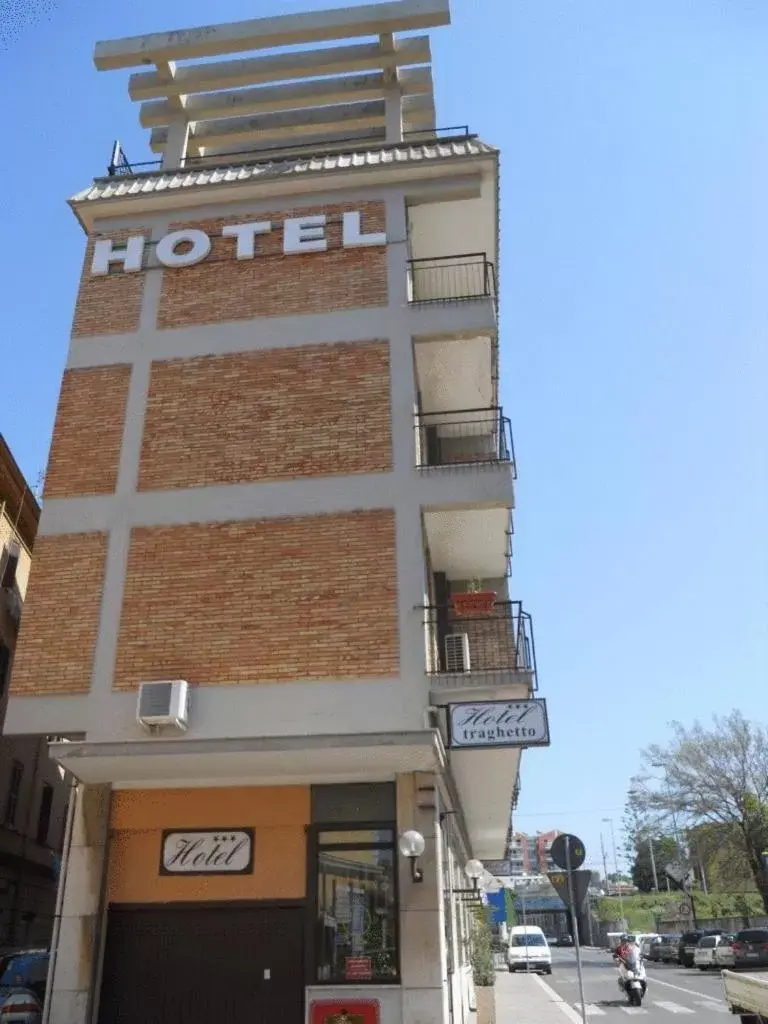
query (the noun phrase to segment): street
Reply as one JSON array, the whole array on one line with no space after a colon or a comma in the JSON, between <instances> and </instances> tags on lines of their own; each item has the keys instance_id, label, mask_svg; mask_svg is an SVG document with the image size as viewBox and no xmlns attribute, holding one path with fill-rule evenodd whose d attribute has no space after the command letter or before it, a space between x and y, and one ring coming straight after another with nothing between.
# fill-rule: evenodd
<instances>
[{"instance_id":1,"label":"street","mask_svg":"<svg viewBox=\"0 0 768 1024\"><path fill-rule=\"evenodd\" d=\"M607 952L590 949L582 952L585 996L588 1018L605 1018L605 1024L626 1020L627 1016L641 1017L650 1024L668 1024L672 1015L696 1015L696 1020L702 1024L713 1024L716 1019L723 1020L729 1012L724 1002L719 972L707 972L670 965L647 964L648 990L641 1008L630 1007L616 985L617 972ZM564 1018L575 1022L581 1020L575 950L552 948L553 974L542 978L564 1002L559 1004Z\"/></svg>"}]
</instances>

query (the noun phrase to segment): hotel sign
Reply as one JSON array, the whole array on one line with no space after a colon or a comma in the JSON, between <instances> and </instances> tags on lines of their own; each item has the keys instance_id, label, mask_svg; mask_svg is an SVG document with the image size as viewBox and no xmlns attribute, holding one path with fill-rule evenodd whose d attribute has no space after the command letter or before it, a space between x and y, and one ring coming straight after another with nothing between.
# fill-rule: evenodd
<instances>
[{"instance_id":1,"label":"hotel sign","mask_svg":"<svg viewBox=\"0 0 768 1024\"><path fill-rule=\"evenodd\" d=\"M211 236L199 229L191 228L173 231L160 238L155 245L155 257L158 264L170 268L183 268L199 263L208 257L212 248ZM138 272L144 269L144 258L147 241L144 236L136 234L128 237L124 243L117 245L109 238L95 241L90 271L92 276L106 276L113 267L127 273ZM288 218L282 221L282 250L284 255L328 251L327 227L328 218L325 213ZM254 259L258 251L257 237L272 233L277 227L270 221L247 221L223 226L220 236L232 240L232 257L239 261ZM342 213L342 248L356 248L386 245L387 240L386 232L363 233L360 211L351 211Z\"/></svg>"},{"instance_id":2,"label":"hotel sign","mask_svg":"<svg viewBox=\"0 0 768 1024\"><path fill-rule=\"evenodd\" d=\"M236 829L216 829L181 832L175 831L164 831L162 836L160 874L173 875L253 874L254 838L253 828Z\"/></svg>"},{"instance_id":3,"label":"hotel sign","mask_svg":"<svg viewBox=\"0 0 768 1024\"><path fill-rule=\"evenodd\" d=\"M520 701L499 701L453 704L448 707L448 737L449 747L455 749L520 748L549 745L550 741L546 703L545 699L531 699Z\"/></svg>"}]
</instances>

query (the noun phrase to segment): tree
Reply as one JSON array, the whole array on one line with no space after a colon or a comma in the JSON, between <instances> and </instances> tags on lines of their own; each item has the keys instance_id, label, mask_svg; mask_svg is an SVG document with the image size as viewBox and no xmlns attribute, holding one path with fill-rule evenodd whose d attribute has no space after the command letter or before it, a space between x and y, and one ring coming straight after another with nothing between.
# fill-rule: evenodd
<instances>
[{"instance_id":1,"label":"tree","mask_svg":"<svg viewBox=\"0 0 768 1024\"><path fill-rule=\"evenodd\" d=\"M665 865L678 859L678 845L674 838L670 836L644 837L639 835L636 841L635 854L631 869L633 883L640 892L647 893L653 892L657 883L660 889L665 888L665 878L664 869ZM653 862L651 858L651 844L653 851ZM654 861L656 868L656 873L654 878Z\"/></svg>"},{"instance_id":2,"label":"tree","mask_svg":"<svg viewBox=\"0 0 768 1024\"><path fill-rule=\"evenodd\" d=\"M652 745L643 754L643 773L632 781L637 804L644 814L657 815L659 820L672 823L675 834L681 826L689 831L697 826L710 825L725 829L747 864L754 883L761 895L766 913L768 913L768 872L764 866L763 851L768 850L768 736L764 728L749 721L738 710L725 717L714 717L712 729L707 729L697 722L689 729L677 722L672 724L673 738L668 746Z\"/></svg>"},{"instance_id":3,"label":"tree","mask_svg":"<svg viewBox=\"0 0 768 1024\"><path fill-rule=\"evenodd\" d=\"M654 861L656 868L656 877L660 888L664 887L665 878L663 866L678 859L680 854L678 844L672 835L665 835L658 814L652 814L644 804L642 793L630 788L623 818L626 858L630 862L632 882L640 892L649 893L653 891L656 883L654 879ZM653 850L653 861L651 857L651 845Z\"/></svg>"},{"instance_id":4,"label":"tree","mask_svg":"<svg viewBox=\"0 0 768 1024\"><path fill-rule=\"evenodd\" d=\"M737 893L754 891L755 884L743 841L741 841L738 827L734 824L727 825L712 823L704 823L689 829L686 835L692 861L705 876L708 890L713 893Z\"/></svg>"}]
</instances>

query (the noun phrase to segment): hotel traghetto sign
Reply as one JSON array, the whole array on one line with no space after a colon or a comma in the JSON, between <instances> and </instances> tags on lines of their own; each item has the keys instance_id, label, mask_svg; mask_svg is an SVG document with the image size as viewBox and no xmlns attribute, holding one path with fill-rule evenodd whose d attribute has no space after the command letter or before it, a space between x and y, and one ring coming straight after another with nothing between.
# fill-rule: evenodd
<instances>
[{"instance_id":1,"label":"hotel traghetto sign","mask_svg":"<svg viewBox=\"0 0 768 1024\"><path fill-rule=\"evenodd\" d=\"M549 728L545 700L535 698L530 700L477 702L448 705L449 745L452 749L469 749L509 747L518 748L550 745Z\"/></svg>"},{"instance_id":2,"label":"hotel traghetto sign","mask_svg":"<svg viewBox=\"0 0 768 1024\"><path fill-rule=\"evenodd\" d=\"M232 239L232 256L239 261L254 259L258 251L257 239L282 227L282 248L285 255L328 251L327 227L328 218L325 213L302 216L287 218L277 224L270 221L251 221L226 225L221 229L221 237ZM208 257L212 248L211 236L199 229L189 228L167 233L156 242L155 251L156 263L169 268L181 268L198 264ZM141 235L132 235L122 244L116 244L110 239L98 239L94 245L90 274L104 277L114 268L127 273L139 272L144 269L147 240ZM360 211L349 211L342 214L342 248L356 248L386 245L386 232L363 233Z\"/></svg>"}]
</instances>

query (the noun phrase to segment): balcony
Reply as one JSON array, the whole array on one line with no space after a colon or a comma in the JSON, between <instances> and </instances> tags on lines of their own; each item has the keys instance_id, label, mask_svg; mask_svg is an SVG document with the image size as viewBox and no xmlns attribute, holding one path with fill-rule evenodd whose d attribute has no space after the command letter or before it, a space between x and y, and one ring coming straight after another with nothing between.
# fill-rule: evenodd
<instances>
[{"instance_id":1,"label":"balcony","mask_svg":"<svg viewBox=\"0 0 768 1024\"><path fill-rule=\"evenodd\" d=\"M503 415L500 407L483 408L421 413L416 415L416 464L419 469L455 466L509 464L515 477L514 451L510 420Z\"/></svg>"},{"instance_id":2,"label":"balcony","mask_svg":"<svg viewBox=\"0 0 768 1024\"><path fill-rule=\"evenodd\" d=\"M537 688L535 650L531 618L518 601L496 601L492 608L485 613L460 612L453 604L426 606L425 611L426 638L426 670L434 690L465 690L470 698L480 690L512 688L519 692L504 694L510 698L526 696Z\"/></svg>"},{"instance_id":3,"label":"balcony","mask_svg":"<svg viewBox=\"0 0 768 1024\"><path fill-rule=\"evenodd\" d=\"M413 304L432 303L447 303L496 298L495 264L488 260L485 253L470 253L452 256L412 259L408 261L408 301Z\"/></svg>"}]
</instances>

